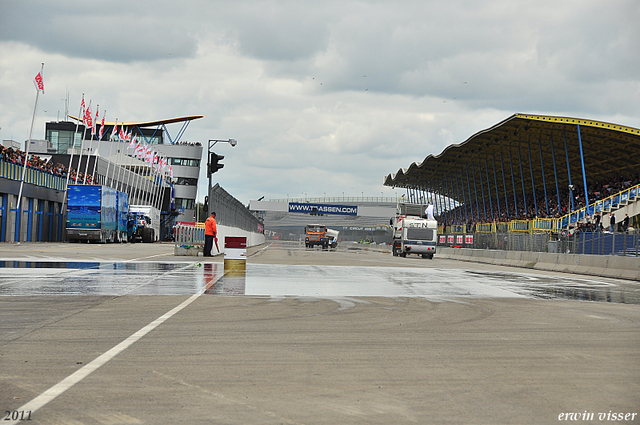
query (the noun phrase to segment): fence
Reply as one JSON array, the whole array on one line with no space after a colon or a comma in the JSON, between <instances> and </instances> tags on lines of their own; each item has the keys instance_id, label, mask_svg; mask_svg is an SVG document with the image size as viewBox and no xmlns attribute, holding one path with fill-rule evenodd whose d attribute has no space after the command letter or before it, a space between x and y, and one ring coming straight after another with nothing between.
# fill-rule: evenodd
<instances>
[{"instance_id":1,"label":"fence","mask_svg":"<svg viewBox=\"0 0 640 425\"><path fill-rule=\"evenodd\" d=\"M517 232L500 232L488 233L477 232L473 234L440 234L438 240L438 246L494 250L563 253L585 254L600 255L640 256L640 232L629 233L618 232L614 233L588 232L577 232L571 235L564 234Z\"/></svg>"},{"instance_id":2,"label":"fence","mask_svg":"<svg viewBox=\"0 0 640 425\"><path fill-rule=\"evenodd\" d=\"M177 224L174 229L175 235L175 246L190 245L204 245L205 233L204 235L205 229L203 225L199 225Z\"/></svg>"},{"instance_id":3,"label":"fence","mask_svg":"<svg viewBox=\"0 0 640 425\"><path fill-rule=\"evenodd\" d=\"M66 184L66 177L62 177L51 174L44 171L27 167L25 170L25 175L24 179L25 183L57 190L65 190ZM19 181L22 179L23 165L0 160L0 177Z\"/></svg>"},{"instance_id":4,"label":"fence","mask_svg":"<svg viewBox=\"0 0 640 425\"><path fill-rule=\"evenodd\" d=\"M640 233L634 233L630 234L624 233L613 233L587 232L585 233L578 233L568 236L560 236L557 242L558 247L556 252L563 253L606 255L633 256L636 257L640 256Z\"/></svg>"},{"instance_id":5,"label":"fence","mask_svg":"<svg viewBox=\"0 0 640 425\"><path fill-rule=\"evenodd\" d=\"M263 222L255 216L239 201L217 184L209 191L208 212L216 212L216 223L231 227L244 230L249 232L264 233L264 229Z\"/></svg>"}]
</instances>

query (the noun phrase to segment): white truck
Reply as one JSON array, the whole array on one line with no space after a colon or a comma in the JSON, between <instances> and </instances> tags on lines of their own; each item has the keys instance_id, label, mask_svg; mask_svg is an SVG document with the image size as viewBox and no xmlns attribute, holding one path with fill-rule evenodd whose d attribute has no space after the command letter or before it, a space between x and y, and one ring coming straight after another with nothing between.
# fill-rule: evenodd
<instances>
[{"instance_id":1,"label":"white truck","mask_svg":"<svg viewBox=\"0 0 640 425\"><path fill-rule=\"evenodd\" d=\"M338 245L339 239L339 231L327 228L326 234L328 241L328 243L330 247L335 249Z\"/></svg>"},{"instance_id":2,"label":"white truck","mask_svg":"<svg viewBox=\"0 0 640 425\"><path fill-rule=\"evenodd\" d=\"M129 212L131 216L136 216L135 219L137 221L136 226L140 228L135 233L133 236L134 239L138 234L142 242L156 242L160 237L160 211L155 207L147 205L129 205ZM144 222L141 221L142 216L147 218L143 218ZM151 231L145 229L149 227Z\"/></svg>"},{"instance_id":3,"label":"white truck","mask_svg":"<svg viewBox=\"0 0 640 425\"><path fill-rule=\"evenodd\" d=\"M436 252L437 234L438 223L433 217L433 207L429 204L420 204L398 203L396 217L390 221L393 228L393 236L392 251L394 256L406 257L407 254L415 254L422 255L422 257L432 259Z\"/></svg>"}]
</instances>

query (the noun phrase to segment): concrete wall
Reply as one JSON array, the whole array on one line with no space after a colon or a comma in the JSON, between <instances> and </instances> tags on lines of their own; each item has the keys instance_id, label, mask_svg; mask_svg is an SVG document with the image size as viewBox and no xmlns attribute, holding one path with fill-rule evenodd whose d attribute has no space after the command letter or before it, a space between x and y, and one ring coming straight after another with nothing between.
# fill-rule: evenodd
<instances>
[{"instance_id":1,"label":"concrete wall","mask_svg":"<svg viewBox=\"0 0 640 425\"><path fill-rule=\"evenodd\" d=\"M541 252L505 251L491 250L450 248L438 247L436 257L453 259L465 261L542 270L626 279L640 281L640 257L609 256L543 253Z\"/></svg>"}]
</instances>

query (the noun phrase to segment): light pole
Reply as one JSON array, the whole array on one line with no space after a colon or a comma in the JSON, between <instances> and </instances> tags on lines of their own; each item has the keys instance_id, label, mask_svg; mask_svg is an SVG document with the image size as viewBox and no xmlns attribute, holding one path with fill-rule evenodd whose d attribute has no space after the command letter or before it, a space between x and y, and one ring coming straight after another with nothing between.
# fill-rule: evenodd
<instances>
[{"instance_id":1,"label":"light pole","mask_svg":"<svg viewBox=\"0 0 640 425\"><path fill-rule=\"evenodd\" d=\"M212 174L219 170L221 168L223 168L224 164L220 164L217 162L225 158L210 151L212 147L219 142L229 143L233 147L237 146L237 141L234 139L223 140L213 139L208 140L207 163L207 171L209 179L207 192L209 200L208 211L209 216L211 212L210 209L212 197L210 192L212 185Z\"/></svg>"}]
</instances>

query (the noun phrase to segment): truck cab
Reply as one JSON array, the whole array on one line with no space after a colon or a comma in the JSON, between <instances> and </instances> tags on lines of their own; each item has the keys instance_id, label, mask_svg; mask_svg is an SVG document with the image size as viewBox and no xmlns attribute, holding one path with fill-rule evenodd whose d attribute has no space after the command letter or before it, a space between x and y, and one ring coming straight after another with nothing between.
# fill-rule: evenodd
<instances>
[{"instance_id":1,"label":"truck cab","mask_svg":"<svg viewBox=\"0 0 640 425\"><path fill-rule=\"evenodd\" d=\"M406 257L407 254L415 254L420 255L424 258L432 259L436 252L437 234L437 221L427 215L428 204L410 204L398 203L398 211L395 218L390 221L393 226L393 234L392 251L394 256Z\"/></svg>"},{"instance_id":2,"label":"truck cab","mask_svg":"<svg viewBox=\"0 0 640 425\"><path fill-rule=\"evenodd\" d=\"M326 226L318 224L311 224L306 226L305 231L305 247L312 248L317 245L321 245L323 249L327 249L329 245L329 239L327 236L327 230Z\"/></svg>"}]
</instances>

